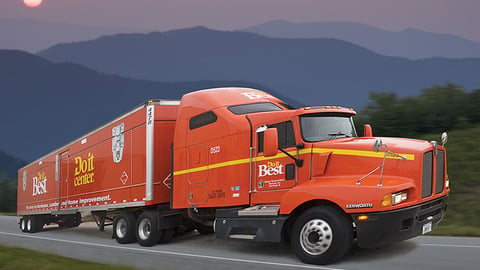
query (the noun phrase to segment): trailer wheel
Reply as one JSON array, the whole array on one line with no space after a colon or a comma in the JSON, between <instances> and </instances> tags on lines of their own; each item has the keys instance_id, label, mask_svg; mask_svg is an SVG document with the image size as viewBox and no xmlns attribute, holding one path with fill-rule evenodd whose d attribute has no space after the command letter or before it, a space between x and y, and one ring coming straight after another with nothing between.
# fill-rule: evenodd
<instances>
[{"instance_id":1,"label":"trailer wheel","mask_svg":"<svg viewBox=\"0 0 480 270\"><path fill-rule=\"evenodd\" d=\"M20 224L19 222L20 228L20 230L23 232L27 232L26 226L27 228L26 221L26 215L24 218L23 216L20 220Z\"/></svg>"},{"instance_id":2,"label":"trailer wheel","mask_svg":"<svg viewBox=\"0 0 480 270\"><path fill-rule=\"evenodd\" d=\"M136 236L138 243L142 246L146 246L148 247L157 244L160 240L162 236L162 230L158 230L158 216L157 212L153 211L145 211L139 216L136 227Z\"/></svg>"},{"instance_id":3,"label":"trailer wheel","mask_svg":"<svg viewBox=\"0 0 480 270\"><path fill-rule=\"evenodd\" d=\"M342 258L348 251L351 247L353 242L353 228L343 213L335 208L328 206L320 206L310 209L301 214L295 222L293 228L291 236L291 245L298 258L305 263L322 265L334 262Z\"/></svg>"},{"instance_id":4,"label":"trailer wheel","mask_svg":"<svg viewBox=\"0 0 480 270\"><path fill-rule=\"evenodd\" d=\"M33 215L31 216L24 217L24 220L26 217L26 222L25 226L26 232L31 233L35 233L41 231L43 228L43 220L38 216Z\"/></svg>"},{"instance_id":5,"label":"trailer wheel","mask_svg":"<svg viewBox=\"0 0 480 270\"><path fill-rule=\"evenodd\" d=\"M113 222L113 235L115 239L118 243L123 244L131 243L136 241L135 231L136 225L136 218L134 214L130 212L123 212L116 216Z\"/></svg>"}]
</instances>

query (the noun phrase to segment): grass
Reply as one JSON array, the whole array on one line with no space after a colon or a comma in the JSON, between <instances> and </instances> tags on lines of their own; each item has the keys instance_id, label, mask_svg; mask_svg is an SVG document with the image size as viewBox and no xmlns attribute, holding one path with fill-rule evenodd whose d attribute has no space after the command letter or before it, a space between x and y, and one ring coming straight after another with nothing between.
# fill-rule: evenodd
<instances>
[{"instance_id":1,"label":"grass","mask_svg":"<svg viewBox=\"0 0 480 270\"><path fill-rule=\"evenodd\" d=\"M94 263L51 255L25 249L9 247L0 245L0 269L5 270L29 270L33 269L38 270L52 270L57 269L80 270L86 269L93 270L131 270L135 268L123 266Z\"/></svg>"},{"instance_id":2,"label":"grass","mask_svg":"<svg viewBox=\"0 0 480 270\"><path fill-rule=\"evenodd\" d=\"M480 237L480 228L478 227L473 226L457 225L443 225L441 222L440 225L435 228L432 232L428 233L428 235L443 236L457 236L476 237Z\"/></svg>"}]
</instances>

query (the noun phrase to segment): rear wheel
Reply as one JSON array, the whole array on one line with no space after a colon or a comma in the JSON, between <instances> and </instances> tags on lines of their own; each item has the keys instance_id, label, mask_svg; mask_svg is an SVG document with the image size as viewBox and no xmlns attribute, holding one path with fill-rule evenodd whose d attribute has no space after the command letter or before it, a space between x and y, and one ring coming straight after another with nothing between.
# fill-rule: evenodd
<instances>
[{"instance_id":1,"label":"rear wheel","mask_svg":"<svg viewBox=\"0 0 480 270\"><path fill-rule=\"evenodd\" d=\"M162 230L158 230L158 216L157 212L153 211L145 211L139 216L136 227L136 236L138 243L142 246L152 246L158 243L162 236Z\"/></svg>"},{"instance_id":2,"label":"rear wheel","mask_svg":"<svg viewBox=\"0 0 480 270\"><path fill-rule=\"evenodd\" d=\"M131 243L136 241L135 231L136 225L136 218L134 214L130 212L123 212L116 216L113 222L113 234L115 239L118 243L123 244Z\"/></svg>"},{"instance_id":3,"label":"rear wheel","mask_svg":"<svg viewBox=\"0 0 480 270\"><path fill-rule=\"evenodd\" d=\"M25 231L29 233L35 233L41 231L43 228L43 221L41 217L39 216L31 215L33 216L27 216L23 218L27 221L25 221Z\"/></svg>"},{"instance_id":4,"label":"rear wheel","mask_svg":"<svg viewBox=\"0 0 480 270\"><path fill-rule=\"evenodd\" d=\"M27 217L25 216L26 217L22 217L20 220L20 230L23 232L27 232L26 226L27 227L26 223L27 221Z\"/></svg>"},{"instance_id":5,"label":"rear wheel","mask_svg":"<svg viewBox=\"0 0 480 270\"><path fill-rule=\"evenodd\" d=\"M291 245L298 258L305 263L316 264L328 264L339 260L348 252L353 242L353 227L344 214L344 213L333 207L327 206L319 206L310 209L301 214L295 222L291 236Z\"/></svg>"}]
</instances>

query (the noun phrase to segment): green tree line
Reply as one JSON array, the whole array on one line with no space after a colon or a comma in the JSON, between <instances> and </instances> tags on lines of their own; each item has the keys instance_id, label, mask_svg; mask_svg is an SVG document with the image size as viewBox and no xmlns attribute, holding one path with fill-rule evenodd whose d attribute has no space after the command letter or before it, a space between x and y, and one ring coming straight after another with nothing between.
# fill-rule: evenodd
<instances>
[{"instance_id":1,"label":"green tree line","mask_svg":"<svg viewBox=\"0 0 480 270\"><path fill-rule=\"evenodd\" d=\"M16 212L17 192L17 181L14 179L9 179L6 177L2 177L2 173L0 171L0 213L11 213Z\"/></svg>"},{"instance_id":2,"label":"green tree line","mask_svg":"<svg viewBox=\"0 0 480 270\"><path fill-rule=\"evenodd\" d=\"M413 136L417 134L440 133L444 131L463 129L475 124L480 123L480 88L469 93L459 85L449 83L444 85L436 85L422 90L420 96L400 98L394 93L380 92L373 92L369 94L369 102L365 109L361 110L358 115L356 121L360 131L364 123L372 123L374 136L403 137Z\"/></svg>"}]
</instances>

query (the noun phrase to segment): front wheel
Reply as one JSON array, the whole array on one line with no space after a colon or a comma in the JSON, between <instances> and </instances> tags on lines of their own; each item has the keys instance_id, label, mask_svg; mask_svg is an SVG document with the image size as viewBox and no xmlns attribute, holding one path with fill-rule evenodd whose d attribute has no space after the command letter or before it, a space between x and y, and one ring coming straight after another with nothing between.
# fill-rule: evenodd
<instances>
[{"instance_id":1,"label":"front wheel","mask_svg":"<svg viewBox=\"0 0 480 270\"><path fill-rule=\"evenodd\" d=\"M327 206L317 206L306 211L298 217L294 224L291 236L291 243L293 250L299 259L306 263L324 265L337 261L345 255L351 247L353 242L353 227L346 217L344 213L333 207Z\"/></svg>"}]
</instances>

